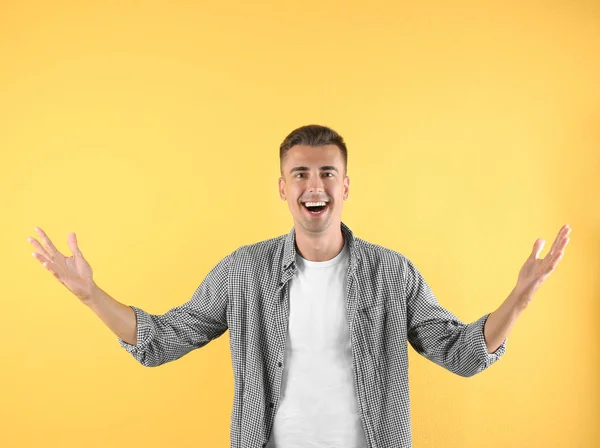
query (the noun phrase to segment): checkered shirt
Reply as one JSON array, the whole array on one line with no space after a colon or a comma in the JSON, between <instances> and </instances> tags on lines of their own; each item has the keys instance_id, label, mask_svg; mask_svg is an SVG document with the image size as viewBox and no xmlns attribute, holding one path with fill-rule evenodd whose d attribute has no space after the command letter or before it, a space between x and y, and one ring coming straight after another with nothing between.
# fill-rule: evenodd
<instances>
[{"instance_id":1,"label":"checkered shirt","mask_svg":"<svg viewBox=\"0 0 600 448\"><path fill-rule=\"evenodd\" d=\"M153 367L175 360L195 349L200 348L229 330L231 358L234 377L234 393L230 429L230 448L259 448L266 447L280 400L289 312L289 283L296 271L295 231L293 227L289 234L241 247L226 256L213 267L195 291L189 301L157 316L132 305L137 321L137 345L131 345L119 338L120 345L144 366ZM488 353L482 329L490 313L467 325L438 303L431 289L413 263L399 252L359 239L342 221L341 229L350 253L346 289L347 293L346 308L352 351L353 386L366 439L370 448L410 448L412 444L408 372L408 342L416 352L440 366L460 376L470 377L486 369L506 352L506 339L494 353Z\"/></svg>"}]
</instances>

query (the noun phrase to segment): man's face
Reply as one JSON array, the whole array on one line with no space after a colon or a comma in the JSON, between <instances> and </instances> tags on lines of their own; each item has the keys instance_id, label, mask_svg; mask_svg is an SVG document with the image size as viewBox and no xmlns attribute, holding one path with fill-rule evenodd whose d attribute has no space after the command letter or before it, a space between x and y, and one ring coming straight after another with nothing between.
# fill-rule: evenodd
<instances>
[{"instance_id":1,"label":"man's face","mask_svg":"<svg viewBox=\"0 0 600 448\"><path fill-rule=\"evenodd\" d=\"M293 217L296 228L300 227L307 233L317 234L325 232L333 224L339 227L341 220L343 201L348 198L349 184L349 178L344 175L344 168L341 150L335 145L314 146L296 145L287 151L282 164L282 175L279 179L280 197L288 202L288 206ZM325 207L319 207L318 202L325 202ZM306 203L311 207L315 211L310 211Z\"/></svg>"}]
</instances>

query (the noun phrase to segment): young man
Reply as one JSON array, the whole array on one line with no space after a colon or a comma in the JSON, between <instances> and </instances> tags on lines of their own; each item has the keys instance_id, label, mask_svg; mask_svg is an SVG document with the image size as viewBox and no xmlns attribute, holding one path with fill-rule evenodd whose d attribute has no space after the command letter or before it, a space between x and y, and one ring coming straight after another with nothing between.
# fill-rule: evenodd
<instances>
[{"instance_id":1,"label":"young man","mask_svg":"<svg viewBox=\"0 0 600 448\"><path fill-rule=\"evenodd\" d=\"M408 342L419 354L454 373L468 378L486 369L505 353L507 337L517 318L562 258L571 228L563 225L547 257L537 258L545 242L539 238L519 274L515 288L498 309L467 325L441 306L416 267L402 254L355 237L341 219L343 204L349 193L346 146L341 136L327 127L312 125L293 130L280 145L281 176L279 180L279 196L287 202L295 224L289 234L235 249L212 268L188 302L160 315L152 315L137 307L121 304L93 283L91 268L78 247L74 232L67 240L74 256L64 258L41 229L36 228L44 246L31 237L37 259L113 330L122 346L145 366L157 366L177 359L229 331L234 377L234 397L230 435L232 448L298 448L303 447L378 448L412 446L408 375Z\"/></svg>"}]
</instances>

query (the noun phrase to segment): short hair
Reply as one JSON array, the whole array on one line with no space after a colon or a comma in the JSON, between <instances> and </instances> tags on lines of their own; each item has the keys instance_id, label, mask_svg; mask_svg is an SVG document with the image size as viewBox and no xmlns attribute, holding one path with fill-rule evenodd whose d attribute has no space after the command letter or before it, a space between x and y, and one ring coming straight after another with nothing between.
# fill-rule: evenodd
<instances>
[{"instance_id":1,"label":"short hair","mask_svg":"<svg viewBox=\"0 0 600 448\"><path fill-rule=\"evenodd\" d=\"M321 125L312 124L297 128L288 135L280 145L280 168L287 151L296 145L321 146L333 144L337 146L340 150L344 164L344 176L347 172L347 150L346 145L341 135L332 129Z\"/></svg>"}]
</instances>

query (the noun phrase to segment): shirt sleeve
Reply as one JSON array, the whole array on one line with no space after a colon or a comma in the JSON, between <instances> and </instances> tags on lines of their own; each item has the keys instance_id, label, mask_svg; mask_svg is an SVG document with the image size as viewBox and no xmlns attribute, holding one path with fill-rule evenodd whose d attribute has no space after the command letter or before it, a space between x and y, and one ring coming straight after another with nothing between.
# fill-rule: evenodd
<instances>
[{"instance_id":1,"label":"shirt sleeve","mask_svg":"<svg viewBox=\"0 0 600 448\"><path fill-rule=\"evenodd\" d=\"M228 294L228 276L231 253L214 266L197 288L188 302L173 308L161 315L151 314L135 306L130 306L135 312L137 323L137 345L132 345L118 337L119 344L144 366L153 367L178 359L192 350L202 347L212 340L220 336L228 329L227 318Z\"/></svg>"},{"instance_id":2,"label":"shirt sleeve","mask_svg":"<svg viewBox=\"0 0 600 448\"><path fill-rule=\"evenodd\" d=\"M460 376L470 377L486 369L500 358L506 351L506 338L495 352L489 354L484 336L484 325L491 313L487 313L474 322L468 324L463 322L454 314L440 305L429 286L419 271L410 260L406 259L404 272L407 298L407 335L410 345L421 355L444 368Z\"/></svg>"}]
</instances>

